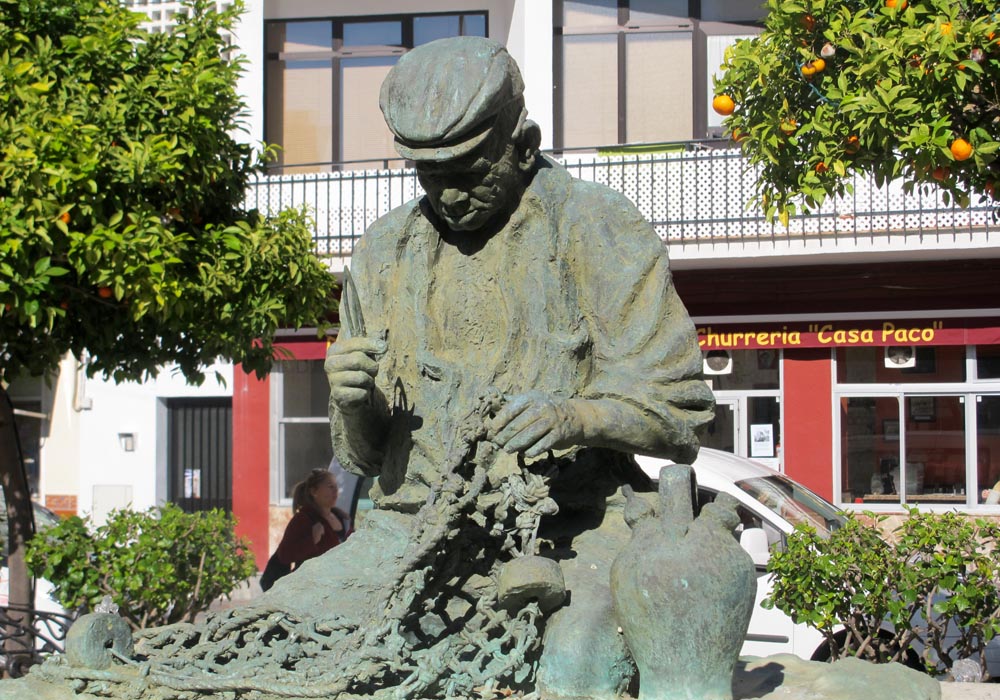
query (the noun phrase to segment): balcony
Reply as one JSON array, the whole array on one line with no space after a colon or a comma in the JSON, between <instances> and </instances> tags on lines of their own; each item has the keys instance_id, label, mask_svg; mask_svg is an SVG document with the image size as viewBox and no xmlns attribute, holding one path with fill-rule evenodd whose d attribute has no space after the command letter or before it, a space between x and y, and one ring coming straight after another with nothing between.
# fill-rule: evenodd
<instances>
[{"instance_id":1,"label":"balcony","mask_svg":"<svg viewBox=\"0 0 1000 700\"><path fill-rule=\"evenodd\" d=\"M945 250L950 258L1000 255L1000 220L987 199L975 199L967 209L946 201L940 189L928 184L906 193L900 180L881 187L868 177L855 177L853 195L830 199L817 211L797 214L785 225L767 221L759 211L748 209L757 175L738 149L710 147L719 142L677 144L677 150L663 153L599 155L592 153L563 153L557 157L576 178L602 183L626 195L639 208L668 247L675 268L736 267L759 265L939 258ZM423 193L413 169L383 161L376 168L262 176L250 185L247 204L269 214L289 206L308 205L313 217L316 252L338 270L349 260L354 242L379 216Z\"/></svg>"}]
</instances>

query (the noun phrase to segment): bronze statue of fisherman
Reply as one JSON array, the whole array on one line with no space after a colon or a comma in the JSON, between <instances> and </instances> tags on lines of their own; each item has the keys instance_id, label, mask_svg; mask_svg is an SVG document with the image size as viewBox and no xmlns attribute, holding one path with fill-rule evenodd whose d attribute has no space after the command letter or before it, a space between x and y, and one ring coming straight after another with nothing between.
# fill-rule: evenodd
<instances>
[{"instance_id":1,"label":"bronze statue of fisherman","mask_svg":"<svg viewBox=\"0 0 1000 700\"><path fill-rule=\"evenodd\" d=\"M348 542L305 564L251 604L211 615L205 622L123 634L111 615L87 616L74 632L73 653L40 665L25 682L0 683L0 699L87 697L139 699L418 698L488 697L516 692L547 698L616 698L625 692L637 672L673 658L653 650L664 590L682 581L621 560L614 568L618 592L610 593L613 563L635 532L639 558L648 548L719 547L721 559L732 559L731 508L709 509L697 521L689 471L662 481L658 526L653 500L637 495L653 486L630 456L638 452L690 463L698 453L698 432L713 416L713 396L700 376L701 358L693 325L675 291L664 245L631 202L604 186L572 179L560 165L539 153L540 128L526 118L521 73L502 44L464 36L430 43L403 55L382 86L381 106L400 155L414 162L425 195L390 212L367 231L355 248L341 311L345 327L327 357L333 449L346 469L377 478L371 492L377 507ZM734 608L709 613L713 620L750 616L753 576L744 561L738 572ZM697 677L683 653L674 665ZM696 609L691 597L678 594L676 605Z\"/></svg>"}]
</instances>

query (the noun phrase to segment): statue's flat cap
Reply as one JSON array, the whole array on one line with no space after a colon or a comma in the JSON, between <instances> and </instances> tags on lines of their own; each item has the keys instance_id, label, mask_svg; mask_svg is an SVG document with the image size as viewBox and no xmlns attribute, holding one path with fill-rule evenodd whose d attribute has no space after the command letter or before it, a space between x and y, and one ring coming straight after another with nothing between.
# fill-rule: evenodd
<instances>
[{"instance_id":1,"label":"statue's flat cap","mask_svg":"<svg viewBox=\"0 0 1000 700\"><path fill-rule=\"evenodd\" d=\"M396 149L404 159L442 161L465 155L486 139L498 115L504 107L523 95L523 82L516 64L502 44L482 37L456 37L429 42L403 55L389 73L381 87L380 105L387 124L395 137Z\"/></svg>"}]
</instances>

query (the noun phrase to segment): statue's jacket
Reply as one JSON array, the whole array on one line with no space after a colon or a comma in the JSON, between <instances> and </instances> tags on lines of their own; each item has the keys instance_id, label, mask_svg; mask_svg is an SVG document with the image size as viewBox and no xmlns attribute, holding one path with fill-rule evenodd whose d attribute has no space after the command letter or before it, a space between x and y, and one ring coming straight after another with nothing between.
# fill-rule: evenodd
<instances>
[{"instance_id":1,"label":"statue's jacket","mask_svg":"<svg viewBox=\"0 0 1000 700\"><path fill-rule=\"evenodd\" d=\"M331 404L334 453L350 471L379 476L371 494L378 507L413 513L427 500L429 488L440 478L462 422L475 412L483 395L494 389L507 396L536 390L556 396L617 401L654 428L648 444L636 449L683 461L693 458L699 442L695 431L712 419L713 396L701 377L701 358L694 327L672 284L665 245L628 199L606 187L572 178L563 167L547 159L541 162L517 207L501 230L486 238L441 229L424 198L411 201L376 221L355 246L350 264L368 336L386 339L388 350L380 359L376 385L390 411L388 433L372 445L368 434L347 434L342 418ZM645 478L628 455L605 448L576 448L556 456L560 475L551 490L562 511L597 507L625 481L642 488ZM515 457L500 452L491 470L510 468ZM379 453L380 464L368 457Z\"/></svg>"}]
</instances>

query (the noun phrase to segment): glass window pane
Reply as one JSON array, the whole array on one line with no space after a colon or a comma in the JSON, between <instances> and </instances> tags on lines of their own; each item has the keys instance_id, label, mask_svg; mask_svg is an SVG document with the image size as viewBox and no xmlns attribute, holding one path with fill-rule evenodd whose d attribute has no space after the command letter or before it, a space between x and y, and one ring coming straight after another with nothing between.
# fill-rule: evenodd
<instances>
[{"instance_id":1,"label":"glass window pane","mask_svg":"<svg viewBox=\"0 0 1000 700\"><path fill-rule=\"evenodd\" d=\"M724 369L730 367L731 371L721 374L706 373L706 378L713 390L722 390L779 389L779 350L733 350L729 351L707 351L705 355L709 369L717 361L724 362L727 354L731 361L729 364L714 365Z\"/></svg>"},{"instance_id":2,"label":"glass window pane","mask_svg":"<svg viewBox=\"0 0 1000 700\"><path fill-rule=\"evenodd\" d=\"M308 22L272 22L267 24L267 51L274 53L279 52L305 52L328 51L332 50L332 26L330 21L310 21Z\"/></svg>"},{"instance_id":3,"label":"glass window pane","mask_svg":"<svg viewBox=\"0 0 1000 700\"><path fill-rule=\"evenodd\" d=\"M354 46L390 45L397 46L402 45L402 26L400 21L386 21L382 22L344 22L344 46Z\"/></svg>"},{"instance_id":4,"label":"glass window pane","mask_svg":"<svg viewBox=\"0 0 1000 700\"><path fill-rule=\"evenodd\" d=\"M618 26L618 0L566 0L563 4L563 16L561 26L573 28L585 27ZM554 18L557 22L560 18Z\"/></svg>"},{"instance_id":5,"label":"glass window pane","mask_svg":"<svg viewBox=\"0 0 1000 700\"><path fill-rule=\"evenodd\" d=\"M486 37L486 14L468 14L463 16L463 21L462 34L466 36L473 36Z\"/></svg>"},{"instance_id":6,"label":"glass window pane","mask_svg":"<svg viewBox=\"0 0 1000 700\"><path fill-rule=\"evenodd\" d=\"M732 403L719 401L715 404L714 419L708 426L701 442L702 446L712 448L731 453L735 453L735 432L734 427L735 413Z\"/></svg>"},{"instance_id":7,"label":"glass window pane","mask_svg":"<svg viewBox=\"0 0 1000 700\"><path fill-rule=\"evenodd\" d=\"M379 108L379 91L383 81L398 57L358 58L345 59L341 61L342 104L351 107L344 110L340 132L341 160L346 161L387 158L397 158L392 134L386 125Z\"/></svg>"},{"instance_id":8,"label":"glass window pane","mask_svg":"<svg viewBox=\"0 0 1000 700\"><path fill-rule=\"evenodd\" d=\"M630 0L629 26L635 26L665 24L675 22L680 18L688 22L688 0Z\"/></svg>"},{"instance_id":9,"label":"glass window pane","mask_svg":"<svg viewBox=\"0 0 1000 700\"><path fill-rule=\"evenodd\" d=\"M269 60L267 64L266 87L268 97L266 107L266 141L282 146L278 153L278 164L295 164L333 161L333 70L331 60L283 61Z\"/></svg>"},{"instance_id":10,"label":"glass window pane","mask_svg":"<svg viewBox=\"0 0 1000 700\"><path fill-rule=\"evenodd\" d=\"M282 453L281 457L284 468L284 481L282 489L283 498L291 499L295 484L307 477L309 472L315 468L327 469L333 456L332 451L329 426L327 421L313 423L284 423L280 425Z\"/></svg>"},{"instance_id":11,"label":"glass window pane","mask_svg":"<svg viewBox=\"0 0 1000 700\"><path fill-rule=\"evenodd\" d=\"M905 400L905 430L906 458L904 462L905 478L902 474L897 482L902 488L909 503L925 503L965 504L966 498L965 409L960 396L907 396Z\"/></svg>"},{"instance_id":12,"label":"glass window pane","mask_svg":"<svg viewBox=\"0 0 1000 700\"><path fill-rule=\"evenodd\" d=\"M617 35L564 36L563 87L563 145L568 148L601 146L618 143L618 65Z\"/></svg>"},{"instance_id":13,"label":"glass window pane","mask_svg":"<svg viewBox=\"0 0 1000 700\"><path fill-rule=\"evenodd\" d=\"M413 21L414 41L414 47L439 39L457 36L460 34L460 15L445 15L443 16L415 17Z\"/></svg>"},{"instance_id":14,"label":"glass window pane","mask_svg":"<svg viewBox=\"0 0 1000 700\"><path fill-rule=\"evenodd\" d=\"M976 418L977 422L977 474L979 499L980 503L1000 504L1000 396L994 395L977 396Z\"/></svg>"},{"instance_id":15,"label":"glass window pane","mask_svg":"<svg viewBox=\"0 0 1000 700\"><path fill-rule=\"evenodd\" d=\"M292 361L280 362L283 383L282 418L323 417L328 416L329 386L323 368L323 361L318 360L310 361Z\"/></svg>"},{"instance_id":16,"label":"glass window pane","mask_svg":"<svg viewBox=\"0 0 1000 700\"><path fill-rule=\"evenodd\" d=\"M1000 378L1000 346L981 346L976 346L976 357L977 375L978 379L996 379Z\"/></svg>"},{"instance_id":17,"label":"glass window pane","mask_svg":"<svg viewBox=\"0 0 1000 700\"><path fill-rule=\"evenodd\" d=\"M841 446L841 477L839 503L900 503L898 481L900 454L899 429L899 403L896 397L845 397L840 400Z\"/></svg>"},{"instance_id":18,"label":"glass window pane","mask_svg":"<svg viewBox=\"0 0 1000 700\"><path fill-rule=\"evenodd\" d=\"M837 348L837 369L838 383L884 383L888 384L962 382L966 379L965 346L892 346L888 347L865 347Z\"/></svg>"},{"instance_id":19,"label":"glass window pane","mask_svg":"<svg viewBox=\"0 0 1000 700\"><path fill-rule=\"evenodd\" d=\"M691 104L693 86L690 78L692 69L692 53L691 34L687 32L666 33L626 34L626 140L630 143L651 143L692 138L693 118L692 109L680 107Z\"/></svg>"}]
</instances>

